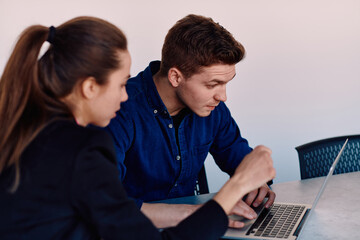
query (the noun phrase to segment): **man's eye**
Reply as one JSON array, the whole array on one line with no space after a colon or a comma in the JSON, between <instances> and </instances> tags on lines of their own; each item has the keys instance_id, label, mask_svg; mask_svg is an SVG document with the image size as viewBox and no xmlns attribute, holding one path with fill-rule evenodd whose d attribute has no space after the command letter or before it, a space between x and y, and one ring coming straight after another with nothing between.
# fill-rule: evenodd
<instances>
[{"instance_id":1,"label":"man's eye","mask_svg":"<svg viewBox=\"0 0 360 240\"><path fill-rule=\"evenodd\" d=\"M216 85L208 85L206 86L210 89L216 87L218 85L214 84Z\"/></svg>"}]
</instances>

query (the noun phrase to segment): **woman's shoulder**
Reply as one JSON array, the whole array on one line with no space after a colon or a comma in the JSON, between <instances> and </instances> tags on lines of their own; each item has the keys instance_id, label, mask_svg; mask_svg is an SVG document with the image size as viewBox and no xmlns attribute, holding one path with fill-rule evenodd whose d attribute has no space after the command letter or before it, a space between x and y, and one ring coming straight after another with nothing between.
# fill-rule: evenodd
<instances>
[{"instance_id":1,"label":"woman's shoulder","mask_svg":"<svg viewBox=\"0 0 360 240\"><path fill-rule=\"evenodd\" d=\"M39 135L40 138L49 138L56 139L60 141L70 142L75 141L92 141L96 140L96 142L100 142L99 139L107 140L111 138L107 132L102 129L94 127L87 127L79 126L75 121L71 120L65 120L59 119L61 120L56 120L49 123L43 130Z\"/></svg>"},{"instance_id":2,"label":"woman's shoulder","mask_svg":"<svg viewBox=\"0 0 360 240\"><path fill-rule=\"evenodd\" d=\"M29 154L34 155L39 152L52 155L52 157L61 156L68 159L74 158L80 152L97 149L101 149L101 150L115 155L113 141L109 133L102 129L90 127L83 127L78 125L75 121L69 120L55 120L50 123L43 129L29 146Z\"/></svg>"}]
</instances>

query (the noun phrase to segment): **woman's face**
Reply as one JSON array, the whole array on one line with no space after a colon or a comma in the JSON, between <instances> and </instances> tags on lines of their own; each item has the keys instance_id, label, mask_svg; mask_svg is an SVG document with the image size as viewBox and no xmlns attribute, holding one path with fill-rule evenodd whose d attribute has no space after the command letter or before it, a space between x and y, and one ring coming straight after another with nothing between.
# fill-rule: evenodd
<instances>
[{"instance_id":1,"label":"woman's face","mask_svg":"<svg viewBox=\"0 0 360 240\"><path fill-rule=\"evenodd\" d=\"M126 85L127 81L130 76L131 57L128 51L119 51L119 59L121 59L121 67L114 71L109 75L107 83L104 85L99 85L100 89L98 94L91 104L88 108L91 112L91 117L88 123L103 127L107 126L110 122L110 120L116 116L116 113L120 108L121 103L126 101L128 97L126 90Z\"/></svg>"}]
</instances>

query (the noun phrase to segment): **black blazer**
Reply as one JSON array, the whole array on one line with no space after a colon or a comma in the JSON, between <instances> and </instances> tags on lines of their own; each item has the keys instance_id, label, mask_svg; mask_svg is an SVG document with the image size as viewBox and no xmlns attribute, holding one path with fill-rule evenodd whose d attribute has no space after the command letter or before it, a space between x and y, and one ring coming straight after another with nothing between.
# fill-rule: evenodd
<instances>
[{"instance_id":1,"label":"black blazer","mask_svg":"<svg viewBox=\"0 0 360 240\"><path fill-rule=\"evenodd\" d=\"M21 177L19 189L13 194L9 193L9 189L14 179L14 167L7 168L0 174L0 239L144 239L217 239L226 231L228 219L221 207L214 201L210 201L189 218L185 220L176 227L166 229L160 232L155 227L139 210L133 201L128 198L119 179L112 139L104 130L80 127L74 121L56 121L45 128L32 142L23 153L20 162Z\"/></svg>"}]
</instances>

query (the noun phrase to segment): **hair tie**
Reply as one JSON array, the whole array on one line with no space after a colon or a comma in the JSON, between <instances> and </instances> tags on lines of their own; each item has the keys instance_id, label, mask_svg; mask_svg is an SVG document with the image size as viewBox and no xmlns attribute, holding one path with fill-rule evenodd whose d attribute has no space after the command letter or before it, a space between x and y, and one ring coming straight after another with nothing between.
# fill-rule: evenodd
<instances>
[{"instance_id":1,"label":"hair tie","mask_svg":"<svg viewBox=\"0 0 360 240\"><path fill-rule=\"evenodd\" d=\"M49 32L47 40L50 44L53 44L54 39L55 35L56 28L53 26L52 25L49 29Z\"/></svg>"}]
</instances>

